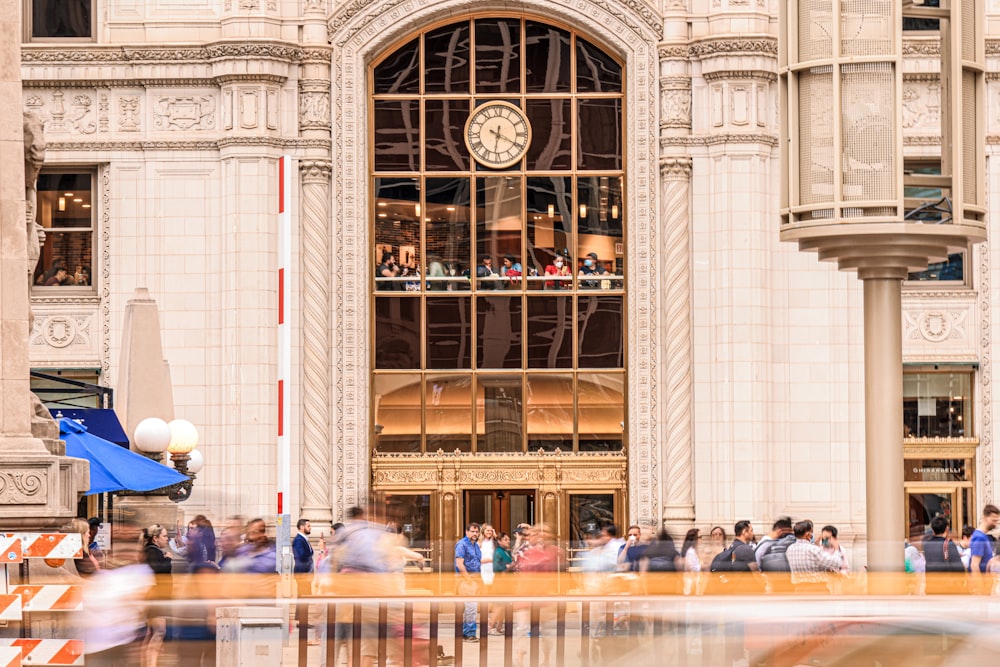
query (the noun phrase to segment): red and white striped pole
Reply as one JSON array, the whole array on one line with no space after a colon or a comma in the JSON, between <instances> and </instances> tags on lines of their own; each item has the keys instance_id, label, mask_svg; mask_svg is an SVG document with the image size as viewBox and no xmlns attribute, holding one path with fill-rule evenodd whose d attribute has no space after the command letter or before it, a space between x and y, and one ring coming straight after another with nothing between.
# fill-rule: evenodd
<instances>
[{"instance_id":1,"label":"red and white striped pole","mask_svg":"<svg viewBox=\"0 0 1000 667\"><path fill-rule=\"evenodd\" d=\"M293 163L291 156L285 155L279 159L278 240L278 302L277 325L278 352L277 359L277 459L278 469L276 513L278 517L280 534L290 532L288 510L291 474L288 420L290 409L291 337L290 329L291 237L291 206Z\"/></svg>"}]
</instances>

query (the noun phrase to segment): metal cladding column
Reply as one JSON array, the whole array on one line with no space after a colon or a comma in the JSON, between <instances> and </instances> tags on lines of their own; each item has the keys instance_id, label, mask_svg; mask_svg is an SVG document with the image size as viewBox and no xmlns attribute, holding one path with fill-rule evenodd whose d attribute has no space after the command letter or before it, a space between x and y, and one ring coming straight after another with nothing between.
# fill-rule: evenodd
<instances>
[{"instance_id":1,"label":"metal cladding column","mask_svg":"<svg viewBox=\"0 0 1000 667\"><path fill-rule=\"evenodd\" d=\"M856 270L864 285L868 571L897 572L904 570L903 540L906 530L903 492L901 283L908 273L986 239L985 209L983 0L954 0L942 8L925 7L910 0L786 0L782 3L779 57L782 122L782 240L797 242L801 250L817 251L821 260L836 261L842 270ZM941 44L941 172L938 176L905 172L902 133L902 44L904 16L939 21ZM907 197L907 190L925 195Z\"/></svg>"}]
</instances>

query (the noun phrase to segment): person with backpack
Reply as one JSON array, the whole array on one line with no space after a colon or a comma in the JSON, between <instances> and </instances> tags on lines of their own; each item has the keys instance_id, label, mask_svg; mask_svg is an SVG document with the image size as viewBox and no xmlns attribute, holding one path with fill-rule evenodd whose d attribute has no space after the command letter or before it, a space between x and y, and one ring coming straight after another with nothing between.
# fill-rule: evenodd
<instances>
[{"instance_id":1,"label":"person with backpack","mask_svg":"<svg viewBox=\"0 0 1000 667\"><path fill-rule=\"evenodd\" d=\"M783 517L775 521L774 528L776 532L775 538L760 545L755 553L755 557L765 577L767 584L767 591L771 593L784 593L791 592L792 588L789 575L790 571L787 555L787 550L795 541L791 518Z\"/></svg>"},{"instance_id":2,"label":"person with backpack","mask_svg":"<svg viewBox=\"0 0 1000 667\"><path fill-rule=\"evenodd\" d=\"M735 539L731 546L716 556L712 561L710 568L714 592L732 591L733 587L743 591L763 589L757 577L759 570L751 544L754 538L754 532L750 520L741 520L734 525ZM749 578L752 573L753 579Z\"/></svg>"}]
</instances>

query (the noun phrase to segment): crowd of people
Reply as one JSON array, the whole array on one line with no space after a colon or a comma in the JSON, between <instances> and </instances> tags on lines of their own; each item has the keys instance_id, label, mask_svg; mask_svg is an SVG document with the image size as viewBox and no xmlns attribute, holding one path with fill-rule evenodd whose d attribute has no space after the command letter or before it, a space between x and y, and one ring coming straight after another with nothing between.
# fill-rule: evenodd
<instances>
[{"instance_id":1,"label":"crowd of people","mask_svg":"<svg viewBox=\"0 0 1000 667\"><path fill-rule=\"evenodd\" d=\"M580 592L599 596L632 590L683 595L746 592L829 594L840 592L852 569L836 527L780 516L761 537L748 519L735 522L731 536L723 526L713 526L704 541L701 529L688 529L679 547L665 530L655 534L649 527L630 526L623 536L614 524L603 523L578 539L571 556L559 546L549 526L519 524L511 535L488 524L469 523L454 549L455 595L466 600L461 620L463 640L479 642L478 629L513 637L516 658L524 659L531 620L531 604L513 603L513 612L495 601L498 595L534 596L541 593L538 575L570 571ZM105 553L96 540L100 520L77 520L67 529L81 533L85 547L72 564L78 576L90 581L87 614L101 621L88 626L88 664L156 666L167 639L201 640L176 642L178 652L193 665L214 664L214 617L202 601L220 597L219 590L192 587L191 581L211 581L177 574L247 573L256 575L252 591L240 590L237 597L275 598L279 555L263 519L230 518L217 530L203 514L169 532L165 526L116 524L113 551ZM308 605L309 597L347 596L374 600L400 598L406 594L405 565L426 568L426 554L411 549L398 523L371 520L364 508L354 507L347 514L347 522L334 524L332 535L313 540L310 520L299 519L291 548L300 604L297 619L301 626L314 628L313 644L326 642L325 604ZM978 526L966 528L958 539L952 539L948 517L934 517L926 534L915 535L903 546L907 573L952 573L973 592L990 592L1000 577L1000 549L992 535L1000 523L1000 508L986 504ZM614 605L595 614L594 637L613 636L629 615ZM349 605L338 605L333 641L348 651L356 611ZM954 581L926 575L912 592L957 593ZM648 572L681 574L657 589L633 588ZM372 664L378 652L378 637L361 635L361 664ZM542 603L540 631L543 652L552 649L546 642L553 616ZM361 622L367 626L379 624L378 602L361 606ZM401 610L389 608L389 627L402 628ZM482 616L477 598L491 600ZM614 627L605 627L604 619L614 619Z\"/></svg>"},{"instance_id":2,"label":"crowd of people","mask_svg":"<svg viewBox=\"0 0 1000 667\"><path fill-rule=\"evenodd\" d=\"M461 264L444 262L437 256L429 255L427 277L421 277L420 265L413 263L401 263L392 251L383 251L375 271L376 282L380 291L419 291L421 280L426 280L426 289L433 291L467 291L474 277L477 290L517 289L526 273L521 263L515 255L505 254L495 266L493 257L485 254L479 257L479 262L473 269L463 268ZM529 267L527 275L538 280L546 290L571 289L573 277L569 250L556 250L549 264ZM612 263L600 260L598 253L591 251L579 260L577 273L580 289L621 289L621 281L610 280L614 272Z\"/></svg>"}]
</instances>

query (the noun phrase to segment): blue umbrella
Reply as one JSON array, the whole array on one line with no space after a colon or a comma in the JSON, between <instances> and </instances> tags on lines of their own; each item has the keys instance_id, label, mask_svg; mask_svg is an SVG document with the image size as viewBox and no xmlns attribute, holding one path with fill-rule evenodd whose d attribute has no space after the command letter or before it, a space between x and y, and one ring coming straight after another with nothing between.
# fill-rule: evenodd
<instances>
[{"instance_id":1,"label":"blue umbrella","mask_svg":"<svg viewBox=\"0 0 1000 667\"><path fill-rule=\"evenodd\" d=\"M59 419L61 437L66 443L66 455L90 461L90 488L86 495L124 490L137 491L149 491L187 480L188 477L171 468L89 433L84 426L70 419Z\"/></svg>"}]
</instances>

